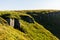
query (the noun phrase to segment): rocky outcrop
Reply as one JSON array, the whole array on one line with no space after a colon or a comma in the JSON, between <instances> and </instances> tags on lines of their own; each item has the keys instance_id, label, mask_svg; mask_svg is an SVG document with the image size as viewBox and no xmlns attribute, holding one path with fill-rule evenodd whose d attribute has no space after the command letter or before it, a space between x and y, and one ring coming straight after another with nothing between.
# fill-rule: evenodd
<instances>
[{"instance_id":1,"label":"rocky outcrop","mask_svg":"<svg viewBox=\"0 0 60 40\"><path fill-rule=\"evenodd\" d=\"M7 21L8 24L14 28L20 30L20 24L18 19L14 18L11 18L7 17L11 15L10 14L5 14L1 16L0 17Z\"/></svg>"},{"instance_id":2,"label":"rocky outcrop","mask_svg":"<svg viewBox=\"0 0 60 40\"><path fill-rule=\"evenodd\" d=\"M37 23L38 23L44 26L44 27L50 31L55 35L60 38L59 34L60 36L60 11L56 11L58 12L51 12L47 13L41 12L27 12L27 14L31 15Z\"/></svg>"}]
</instances>

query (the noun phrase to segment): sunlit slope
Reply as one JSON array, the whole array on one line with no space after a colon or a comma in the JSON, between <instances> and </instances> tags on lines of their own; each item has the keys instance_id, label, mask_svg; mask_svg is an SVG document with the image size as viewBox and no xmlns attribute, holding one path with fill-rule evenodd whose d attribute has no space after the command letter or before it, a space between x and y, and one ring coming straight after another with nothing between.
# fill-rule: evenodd
<instances>
[{"instance_id":1,"label":"sunlit slope","mask_svg":"<svg viewBox=\"0 0 60 40\"><path fill-rule=\"evenodd\" d=\"M5 26L1 24L0 25L0 40L30 40L25 34L20 31L16 30L13 28L9 26Z\"/></svg>"},{"instance_id":2,"label":"sunlit slope","mask_svg":"<svg viewBox=\"0 0 60 40\"><path fill-rule=\"evenodd\" d=\"M58 40L59 39L52 35L50 32L43 28L44 27L38 24L34 24L34 25L31 24L28 24L29 23L25 24L26 23L21 21L21 27L24 32L21 31L19 31L11 27L11 26L8 26L8 25L2 25L2 24L0 24L0 40ZM35 27L34 25L36 25ZM22 24L23 23L23 24ZM38 26L38 27L37 27Z\"/></svg>"},{"instance_id":3,"label":"sunlit slope","mask_svg":"<svg viewBox=\"0 0 60 40\"><path fill-rule=\"evenodd\" d=\"M21 21L21 27L23 31L22 32L28 35L28 37L32 40L59 40L52 34L50 33L52 32L50 32L43 27L43 26L38 24L38 23L35 22L34 25L32 22L32 24L25 22L22 20Z\"/></svg>"},{"instance_id":4,"label":"sunlit slope","mask_svg":"<svg viewBox=\"0 0 60 40\"><path fill-rule=\"evenodd\" d=\"M23 11L23 12L11 12L11 11L9 12L10 11L0 12L0 16L4 15L4 14L10 14L10 16L6 16L10 18L17 18L19 21L20 22L20 30L14 29L13 27L10 26L6 23L6 20L3 23L2 18L0 18L0 23L2 23L0 24L0 34L2 34L0 35L1 38L0 38L0 40L60 40L50 32L44 28L44 26L35 21L35 19L32 16ZM31 20L29 20L30 18ZM4 25L5 23L6 25ZM26 17L27 17L27 18ZM25 19L26 18L26 19ZM31 18L32 18L32 19Z\"/></svg>"}]
</instances>

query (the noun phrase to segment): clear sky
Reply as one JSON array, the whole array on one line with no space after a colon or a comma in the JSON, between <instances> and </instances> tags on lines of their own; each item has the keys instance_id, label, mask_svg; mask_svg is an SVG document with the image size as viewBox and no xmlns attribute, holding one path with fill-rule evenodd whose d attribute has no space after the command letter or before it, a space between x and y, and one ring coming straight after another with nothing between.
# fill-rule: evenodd
<instances>
[{"instance_id":1,"label":"clear sky","mask_svg":"<svg viewBox=\"0 0 60 40\"><path fill-rule=\"evenodd\" d=\"M60 11L60 0L0 0L0 10L23 10L34 9L32 10L37 9L59 9Z\"/></svg>"}]
</instances>

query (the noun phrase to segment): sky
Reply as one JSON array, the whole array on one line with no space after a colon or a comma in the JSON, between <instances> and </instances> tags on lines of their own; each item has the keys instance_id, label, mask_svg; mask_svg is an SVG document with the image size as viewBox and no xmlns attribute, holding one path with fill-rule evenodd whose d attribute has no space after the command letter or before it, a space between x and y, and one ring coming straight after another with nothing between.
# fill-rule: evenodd
<instances>
[{"instance_id":1,"label":"sky","mask_svg":"<svg viewBox=\"0 0 60 40\"><path fill-rule=\"evenodd\" d=\"M30 10L43 9L55 9L60 10L60 0L0 0L0 10Z\"/></svg>"}]
</instances>

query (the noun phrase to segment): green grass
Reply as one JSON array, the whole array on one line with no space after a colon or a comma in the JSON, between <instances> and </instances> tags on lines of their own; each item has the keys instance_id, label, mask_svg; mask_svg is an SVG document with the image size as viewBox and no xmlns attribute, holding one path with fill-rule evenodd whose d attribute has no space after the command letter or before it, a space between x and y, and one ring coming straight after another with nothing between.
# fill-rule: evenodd
<instances>
[{"instance_id":1,"label":"green grass","mask_svg":"<svg viewBox=\"0 0 60 40\"><path fill-rule=\"evenodd\" d=\"M0 27L0 40L60 40L58 38L49 31L43 27L43 25L37 23L34 19L34 18L27 14L26 13L25 11L20 12L8 11L1 11L0 14L0 16L6 14L10 14L12 15L8 17L11 18L17 18L20 22L20 27L23 31L15 29L7 24L6 25L6 20L5 20L1 18L0 19L0 24L1 22ZM28 16L34 20L34 23L30 23L23 20L22 20L20 16L22 15L24 16ZM3 20L4 20L4 21L3 22Z\"/></svg>"},{"instance_id":2,"label":"green grass","mask_svg":"<svg viewBox=\"0 0 60 40\"><path fill-rule=\"evenodd\" d=\"M25 34L20 31L17 30L11 27L12 26L4 25L0 24L0 40L30 40ZM26 36L26 37L25 38L25 36Z\"/></svg>"}]
</instances>

